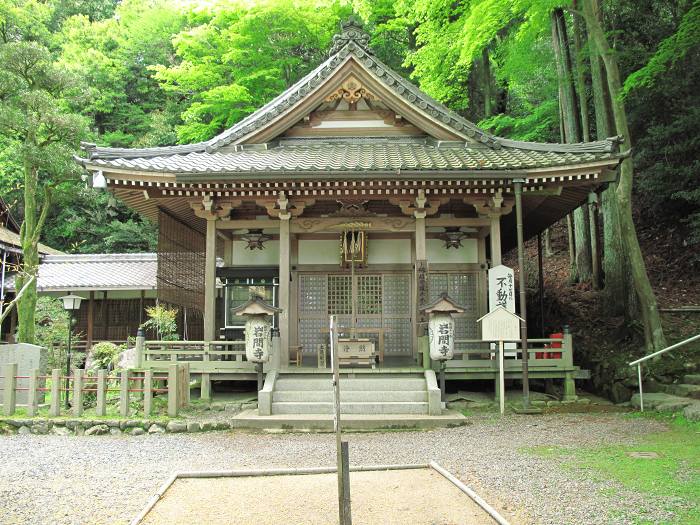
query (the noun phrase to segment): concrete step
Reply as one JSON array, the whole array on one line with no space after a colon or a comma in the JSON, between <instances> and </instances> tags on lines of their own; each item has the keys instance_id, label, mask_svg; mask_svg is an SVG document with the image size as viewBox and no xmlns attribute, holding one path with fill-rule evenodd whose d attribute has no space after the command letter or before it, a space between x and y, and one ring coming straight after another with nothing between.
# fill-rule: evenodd
<instances>
[{"instance_id":1,"label":"concrete step","mask_svg":"<svg viewBox=\"0 0 700 525\"><path fill-rule=\"evenodd\" d=\"M359 377L351 379L340 379L340 386L341 390L350 391L368 391L379 390L383 391L394 390L426 390L426 380L422 377L409 376L407 377L398 377L394 376L390 378L382 377L373 378ZM302 390L307 391L313 390L318 391L328 391L332 390L332 382L330 378L294 378L280 377L275 383L275 391L287 391L291 390L298 391Z\"/></svg>"},{"instance_id":2,"label":"concrete step","mask_svg":"<svg viewBox=\"0 0 700 525\"><path fill-rule=\"evenodd\" d=\"M427 402L427 390L389 390L369 391L341 390L341 402ZM283 390L273 392L273 402L333 402L333 391L305 391Z\"/></svg>"},{"instance_id":3,"label":"concrete step","mask_svg":"<svg viewBox=\"0 0 700 525\"><path fill-rule=\"evenodd\" d=\"M683 383L685 384L700 385L700 374L686 374L683 378Z\"/></svg>"},{"instance_id":4,"label":"concrete step","mask_svg":"<svg viewBox=\"0 0 700 525\"><path fill-rule=\"evenodd\" d=\"M692 384L676 384L668 386L667 392L670 394L682 397L692 398L696 399L700 399L700 385Z\"/></svg>"},{"instance_id":5,"label":"concrete step","mask_svg":"<svg viewBox=\"0 0 700 525\"><path fill-rule=\"evenodd\" d=\"M342 414L428 414L428 402L344 402L340 404ZM333 414L333 402L273 402L272 407L272 414Z\"/></svg>"}]
</instances>

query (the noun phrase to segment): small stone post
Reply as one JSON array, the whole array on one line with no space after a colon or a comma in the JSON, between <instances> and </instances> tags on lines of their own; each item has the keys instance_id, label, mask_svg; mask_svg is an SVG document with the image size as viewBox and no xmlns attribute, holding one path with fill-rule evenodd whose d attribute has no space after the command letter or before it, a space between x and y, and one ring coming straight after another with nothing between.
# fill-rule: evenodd
<instances>
[{"instance_id":1,"label":"small stone post","mask_svg":"<svg viewBox=\"0 0 700 525\"><path fill-rule=\"evenodd\" d=\"M60 380L61 370L59 369L53 369L51 373L51 396L49 414L52 417L58 417L60 414L60 398L61 378Z\"/></svg>"},{"instance_id":2,"label":"small stone post","mask_svg":"<svg viewBox=\"0 0 700 525\"><path fill-rule=\"evenodd\" d=\"M82 370L77 368L73 370L73 398L72 411L74 416L78 417L82 416L83 410L83 381Z\"/></svg>"},{"instance_id":3,"label":"small stone post","mask_svg":"<svg viewBox=\"0 0 700 525\"><path fill-rule=\"evenodd\" d=\"M106 395L107 385L106 374L106 370L102 369L97 371L96 396L96 416L106 416Z\"/></svg>"},{"instance_id":4,"label":"small stone post","mask_svg":"<svg viewBox=\"0 0 700 525\"><path fill-rule=\"evenodd\" d=\"M139 369L144 366L144 358L145 336L144 330L140 327L137 331L137 335L135 341L135 368Z\"/></svg>"},{"instance_id":5,"label":"small stone post","mask_svg":"<svg viewBox=\"0 0 700 525\"><path fill-rule=\"evenodd\" d=\"M151 370L147 370L144 372L143 389L143 408L144 416L147 417L151 415L152 407L152 402L153 394L152 390L153 384L153 374Z\"/></svg>"},{"instance_id":6,"label":"small stone post","mask_svg":"<svg viewBox=\"0 0 700 525\"><path fill-rule=\"evenodd\" d=\"M123 417L127 417L129 414L129 370L122 370L120 377L120 415Z\"/></svg>"},{"instance_id":7,"label":"small stone post","mask_svg":"<svg viewBox=\"0 0 700 525\"><path fill-rule=\"evenodd\" d=\"M168 416L172 417L176 417L178 413L178 364L171 364L168 368L168 382L167 386L168 392Z\"/></svg>"},{"instance_id":8,"label":"small stone post","mask_svg":"<svg viewBox=\"0 0 700 525\"><path fill-rule=\"evenodd\" d=\"M16 407L16 385L17 381L16 377L17 373L17 363L8 363L3 366L4 392L3 390L3 415L10 416L14 414Z\"/></svg>"},{"instance_id":9,"label":"small stone post","mask_svg":"<svg viewBox=\"0 0 700 525\"><path fill-rule=\"evenodd\" d=\"M39 369L32 369L29 373L28 385L27 404L27 413L29 417L35 417L38 409L38 383Z\"/></svg>"}]
</instances>

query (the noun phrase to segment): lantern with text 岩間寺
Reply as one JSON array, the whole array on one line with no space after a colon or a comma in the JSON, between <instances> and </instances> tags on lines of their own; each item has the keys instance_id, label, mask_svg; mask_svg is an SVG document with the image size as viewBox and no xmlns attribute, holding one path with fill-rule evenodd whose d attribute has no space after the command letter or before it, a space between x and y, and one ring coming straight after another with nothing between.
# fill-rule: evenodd
<instances>
[{"instance_id":1,"label":"lantern with text \u5ca9\u9593\u5bfa","mask_svg":"<svg viewBox=\"0 0 700 525\"><path fill-rule=\"evenodd\" d=\"M437 300L430 304L423 307L422 309L429 317L428 328L430 359L437 361L446 361L452 359L454 354L454 345L455 323L453 315L465 312L464 308L456 303L447 295L443 294Z\"/></svg>"},{"instance_id":2,"label":"lantern with text \u5ca9\u9593\u5bfa","mask_svg":"<svg viewBox=\"0 0 700 525\"><path fill-rule=\"evenodd\" d=\"M246 318L245 328L246 358L249 362L260 363L264 363L270 360L271 334L271 322L272 316L281 310L264 302L258 296L250 300L246 303L232 310L233 315L242 316Z\"/></svg>"}]
</instances>

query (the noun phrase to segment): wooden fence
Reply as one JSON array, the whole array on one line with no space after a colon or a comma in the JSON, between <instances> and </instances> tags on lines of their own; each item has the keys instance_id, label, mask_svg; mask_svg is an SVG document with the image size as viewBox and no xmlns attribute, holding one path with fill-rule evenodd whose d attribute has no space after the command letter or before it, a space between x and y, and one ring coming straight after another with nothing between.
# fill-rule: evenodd
<instances>
[{"instance_id":1,"label":"wooden fence","mask_svg":"<svg viewBox=\"0 0 700 525\"><path fill-rule=\"evenodd\" d=\"M173 362L189 364L190 373L215 373L243 371L250 372L255 371L255 364L246 360L245 353L245 341L145 341L142 348L137 340L136 349L136 368L150 369L155 371L164 370Z\"/></svg>"},{"instance_id":2,"label":"wooden fence","mask_svg":"<svg viewBox=\"0 0 700 525\"><path fill-rule=\"evenodd\" d=\"M155 376L152 370L138 372L131 370L123 370L117 375L108 375L108 370L98 370L93 374L81 369L74 369L70 376L63 375L61 369L53 369L50 375L41 375L38 369L31 370L27 376L17 376L17 363L3 365L3 391L2 396L3 406L2 413L6 416L15 415L17 408L17 391L27 391L26 413L30 417L34 417L38 414L39 402L48 392L49 396L48 410L50 418L64 415L83 416L86 394L95 393L95 411L97 416L107 416L107 392L119 392L119 415L124 418L131 415L130 402L136 400L141 401L143 405L143 417L150 417L153 413L153 399L156 394L167 394L167 412L169 416L176 417L180 409L189 404L189 369L188 364L171 363L165 372ZM70 409L61 411L66 404L66 399L70 399ZM27 387L18 386L18 380L26 380Z\"/></svg>"}]
</instances>

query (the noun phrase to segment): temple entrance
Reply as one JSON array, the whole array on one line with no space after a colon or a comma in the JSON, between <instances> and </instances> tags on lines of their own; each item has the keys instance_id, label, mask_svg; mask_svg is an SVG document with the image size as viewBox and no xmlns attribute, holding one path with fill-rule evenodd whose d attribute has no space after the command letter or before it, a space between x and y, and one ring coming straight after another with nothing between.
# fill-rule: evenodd
<instances>
[{"instance_id":1,"label":"temple entrance","mask_svg":"<svg viewBox=\"0 0 700 525\"><path fill-rule=\"evenodd\" d=\"M352 329L352 299L356 296L355 335L360 338L370 339L374 344L381 366L409 366L413 364L413 331L412 276L410 272L387 272L379 273L363 270L351 275L347 273L301 273L298 277L299 288L298 301L298 330L300 351L310 365L319 351L320 345L328 345L328 315L336 315L344 336L350 336Z\"/></svg>"}]
</instances>

